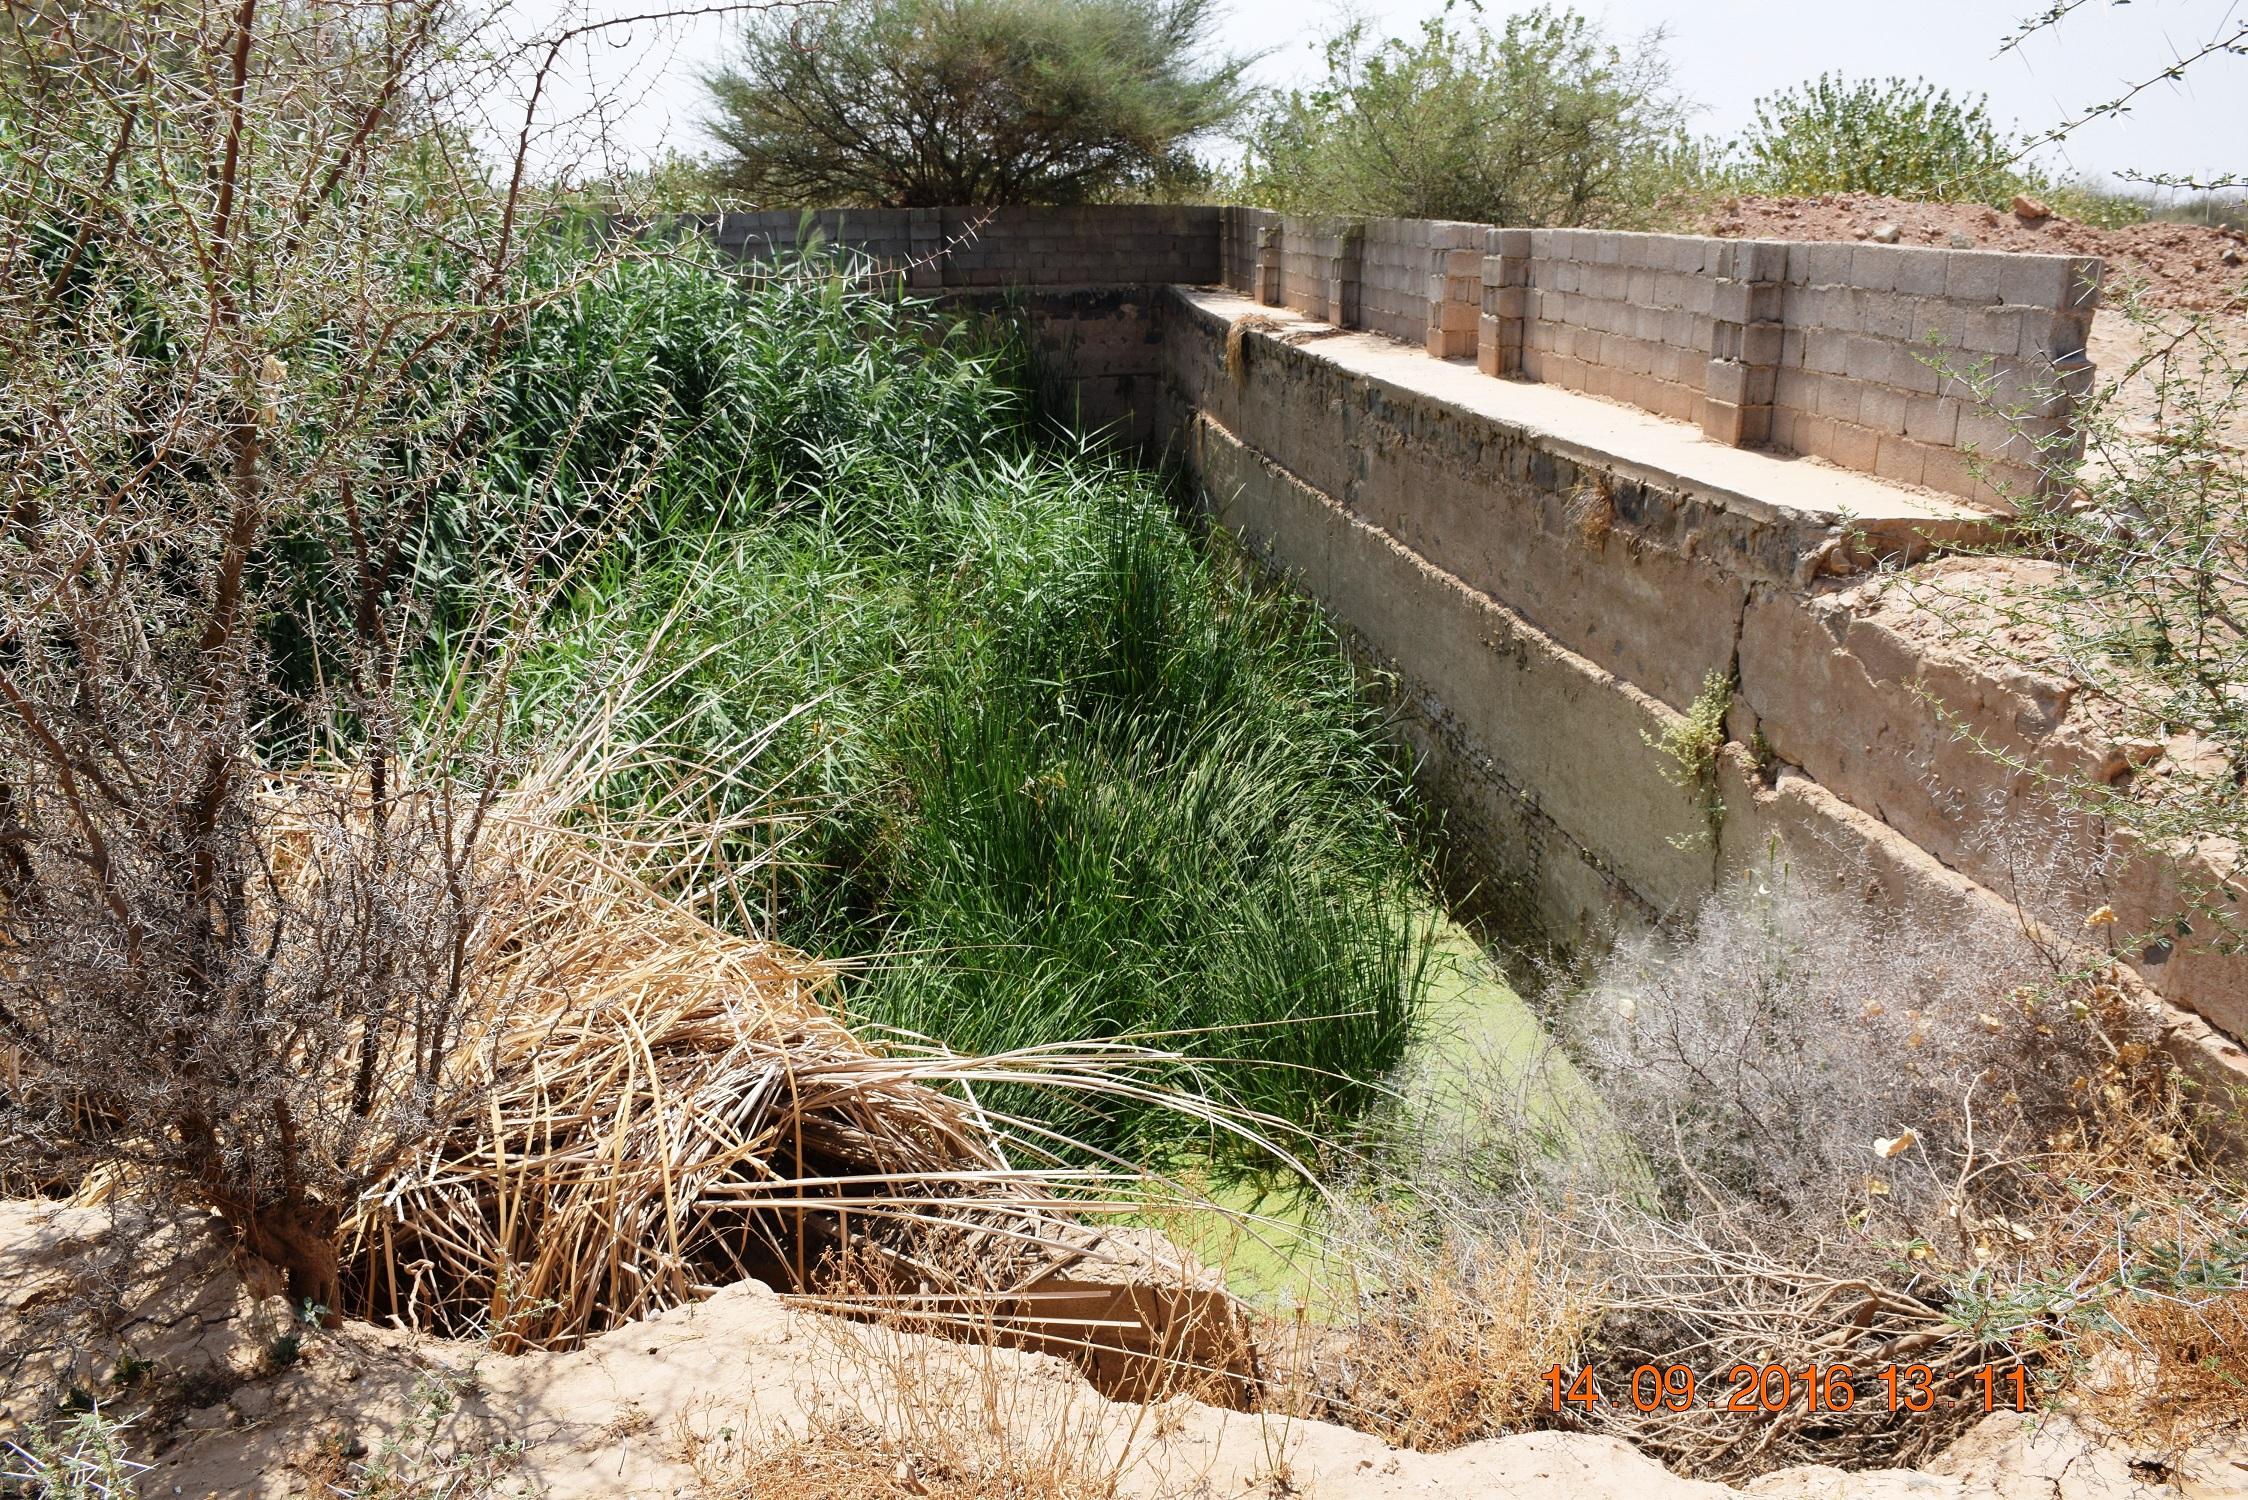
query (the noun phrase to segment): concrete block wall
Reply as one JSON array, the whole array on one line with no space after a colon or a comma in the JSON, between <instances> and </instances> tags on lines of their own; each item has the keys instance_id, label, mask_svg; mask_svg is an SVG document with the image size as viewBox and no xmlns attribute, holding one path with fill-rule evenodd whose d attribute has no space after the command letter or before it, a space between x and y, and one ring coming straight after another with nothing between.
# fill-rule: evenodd
<instances>
[{"instance_id":1,"label":"concrete block wall","mask_svg":"<svg viewBox=\"0 0 2248 1500\"><path fill-rule=\"evenodd\" d=\"M1104 205L1062 208L856 210L731 213L686 220L744 261L769 261L796 249L808 227L824 243L870 259L883 273L901 276L912 293L957 305L1008 306L1025 314L1042 373L1042 398L1068 419L1142 445L1152 438L1161 356L1158 295L1167 284L1212 284L1222 273L1221 209L1215 207Z\"/></svg>"},{"instance_id":2,"label":"concrete block wall","mask_svg":"<svg viewBox=\"0 0 2248 1500\"><path fill-rule=\"evenodd\" d=\"M1381 219L1367 222L1361 272L1361 323L1367 330L1414 344L1424 342L1428 323L1431 220Z\"/></svg>"},{"instance_id":3,"label":"concrete block wall","mask_svg":"<svg viewBox=\"0 0 2248 1500\"><path fill-rule=\"evenodd\" d=\"M1281 304L1341 327L1358 327L1360 247L1365 225L1352 219L1283 215L1279 222Z\"/></svg>"},{"instance_id":4,"label":"concrete block wall","mask_svg":"<svg viewBox=\"0 0 2248 1500\"><path fill-rule=\"evenodd\" d=\"M778 211L728 213L699 220L722 248L746 260L767 260L796 248L807 226L827 244L867 257L886 270L903 272L914 290L1143 286L1216 283L1221 273L1220 208L1183 205L1095 205L1082 207L969 209Z\"/></svg>"},{"instance_id":5,"label":"concrete block wall","mask_svg":"<svg viewBox=\"0 0 2248 1500\"><path fill-rule=\"evenodd\" d=\"M1582 230L1514 230L1416 220L1365 220L1355 268L1339 223L1232 208L1226 221L1225 284L1268 302L1456 356L1474 352L1484 372L1556 384L1697 424L1716 442L1817 456L1847 468L1989 504L2038 492L2052 454L2038 451L2049 440L2068 452L2071 412L2092 381L2085 346L2102 268L2097 259L1835 243L1807 244ZM1337 299L1343 287L1356 286L1356 315Z\"/></svg>"},{"instance_id":6,"label":"concrete block wall","mask_svg":"<svg viewBox=\"0 0 2248 1500\"><path fill-rule=\"evenodd\" d=\"M1720 261L1730 253L1731 243L1718 239L1580 230L1534 230L1529 233L1528 278L1523 294L1521 373L1528 378L1614 399L1683 421L1701 421Z\"/></svg>"},{"instance_id":7,"label":"concrete block wall","mask_svg":"<svg viewBox=\"0 0 2248 1500\"><path fill-rule=\"evenodd\" d=\"M1787 245L1780 300L1781 354L1776 370L1771 439L1775 445L1888 478L1987 501L1999 497L1971 473L1970 455L1980 460L2000 489L2021 495L2039 487L2040 440L2067 441L2072 404L2089 389L2092 369L2084 351L2103 266L2098 259L1835 243Z\"/></svg>"},{"instance_id":8,"label":"concrete block wall","mask_svg":"<svg viewBox=\"0 0 2248 1500\"><path fill-rule=\"evenodd\" d=\"M1268 263L1277 265L1279 214L1268 211L1228 206L1221 210L1220 237L1220 283L1235 291L1262 300L1278 301L1278 286L1275 282L1268 298L1260 273Z\"/></svg>"},{"instance_id":9,"label":"concrete block wall","mask_svg":"<svg viewBox=\"0 0 2248 1500\"><path fill-rule=\"evenodd\" d=\"M1692 423L1718 443L1817 456L1846 468L1988 504L2040 490L2047 465L2039 444L2070 445L2073 407L2093 373L2084 350L2102 266L2088 258L1837 243L1800 244L1566 229L1505 229L1441 221L1294 216L1241 208L1118 205L1071 208L860 210L726 214L709 223L720 244L751 258L792 247L807 221L826 239L903 271L917 292L1222 283L1261 302L1411 343L1443 358L1475 355L1484 372L1560 385Z\"/></svg>"},{"instance_id":10,"label":"concrete block wall","mask_svg":"<svg viewBox=\"0 0 2248 1500\"><path fill-rule=\"evenodd\" d=\"M1360 271L1361 327L1420 346L1439 358L1474 355L1481 294L1482 262L1490 229L1485 226L1447 221L1378 218L1366 222Z\"/></svg>"}]
</instances>

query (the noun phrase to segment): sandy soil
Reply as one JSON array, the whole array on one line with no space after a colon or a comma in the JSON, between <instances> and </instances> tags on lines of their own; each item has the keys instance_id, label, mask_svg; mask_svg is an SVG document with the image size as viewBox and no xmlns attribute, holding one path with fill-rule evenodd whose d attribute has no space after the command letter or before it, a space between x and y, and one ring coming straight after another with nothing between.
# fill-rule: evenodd
<instances>
[{"instance_id":1,"label":"sandy soil","mask_svg":"<svg viewBox=\"0 0 2248 1500\"><path fill-rule=\"evenodd\" d=\"M1925 1472L1795 1468L1764 1476L1743 1491L1681 1479L1613 1438L1534 1432L1431 1455L1403 1452L1349 1429L1171 1401L1155 1407L1107 1401L1053 1358L871 1329L794 1308L753 1282L605 1335L572 1352L503 1357L474 1346L359 1325L317 1331L294 1321L267 1268L240 1261L208 1219L119 1235L105 1211L0 1200L0 1434L53 1413L58 1392L96 1397L129 1417L142 1496L531 1495L741 1499L769 1492L746 1476L770 1472L773 1453L814 1454L835 1483L786 1489L791 1500L850 1496L1102 1493L1111 1477L1120 1496L1508 1497L1512 1500L1720 1500L1743 1493L1782 1500L2043 1500L2248 1494L2248 1439L2159 1457L2088 1437L2068 1417L1987 1419ZM967 1467L1073 1481L1075 1486L937 1483ZM395 1487L369 1488L367 1474L379 1466Z\"/></svg>"}]
</instances>

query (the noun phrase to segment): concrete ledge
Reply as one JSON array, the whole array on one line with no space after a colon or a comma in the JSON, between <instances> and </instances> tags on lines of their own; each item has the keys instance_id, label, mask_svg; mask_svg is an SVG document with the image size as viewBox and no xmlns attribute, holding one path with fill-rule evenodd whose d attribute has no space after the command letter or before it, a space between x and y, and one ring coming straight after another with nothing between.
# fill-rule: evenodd
<instances>
[{"instance_id":1,"label":"concrete ledge","mask_svg":"<svg viewBox=\"0 0 2248 1500\"><path fill-rule=\"evenodd\" d=\"M1425 399L1507 429L1547 450L1675 493L1691 503L1789 533L1797 565L1849 533L1863 538L1862 550L1891 560L1917 557L1937 546L1988 534L1996 522L1988 512L1949 498L1896 485L1834 466L1723 445L1703 438L1698 427L1556 387L1484 378L1471 363L1437 360L1374 335L1350 333L1304 315L1259 305L1228 291L1175 288L1172 295L1204 320L1222 326L1255 312L1268 321L1249 336L1275 346L1292 345L1398 399Z\"/></svg>"}]
</instances>

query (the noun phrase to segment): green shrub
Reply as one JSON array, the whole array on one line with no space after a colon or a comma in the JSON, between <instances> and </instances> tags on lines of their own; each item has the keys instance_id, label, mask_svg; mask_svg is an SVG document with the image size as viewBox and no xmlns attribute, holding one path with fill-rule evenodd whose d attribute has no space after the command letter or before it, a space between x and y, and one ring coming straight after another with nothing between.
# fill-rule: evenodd
<instances>
[{"instance_id":1,"label":"green shrub","mask_svg":"<svg viewBox=\"0 0 2248 1500\"><path fill-rule=\"evenodd\" d=\"M1700 171L1701 157L1679 128L1685 112L1672 90L1659 34L1619 48L1575 10L1542 6L1509 17L1495 34L1478 17L1459 25L1450 4L1413 39L1392 38L1371 46L1364 22L1353 23L1326 45L1326 77L1318 86L1272 99L1250 129L1242 185L1246 200L1285 211L1426 217L1515 225L1571 225L1627 219Z\"/></svg>"},{"instance_id":2,"label":"green shrub","mask_svg":"<svg viewBox=\"0 0 2248 1500\"><path fill-rule=\"evenodd\" d=\"M1996 200L2017 190L2019 144L1991 121L1983 97L1959 98L1924 81L1909 82L1901 78L1850 82L1840 74L1821 77L1755 101L1755 122L1736 145L1753 190L1773 194L1809 195L1853 191L1927 200Z\"/></svg>"},{"instance_id":3,"label":"green shrub","mask_svg":"<svg viewBox=\"0 0 2248 1500\"><path fill-rule=\"evenodd\" d=\"M1243 101L1242 60L1202 56L1219 13L1211 0L874 0L859 4L769 11L748 21L731 66L707 79L714 108L707 127L724 148L714 171L722 182L764 205L935 207L965 205L1079 202L1155 186L1194 171L1191 144L1234 119Z\"/></svg>"}]
</instances>

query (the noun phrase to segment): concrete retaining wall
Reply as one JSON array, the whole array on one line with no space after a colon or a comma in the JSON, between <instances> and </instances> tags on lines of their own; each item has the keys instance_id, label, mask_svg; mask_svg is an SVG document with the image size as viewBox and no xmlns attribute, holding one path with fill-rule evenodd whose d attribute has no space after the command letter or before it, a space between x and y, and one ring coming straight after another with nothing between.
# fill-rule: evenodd
<instances>
[{"instance_id":1,"label":"concrete retaining wall","mask_svg":"<svg viewBox=\"0 0 2248 1500\"><path fill-rule=\"evenodd\" d=\"M1238 297L1175 290L1165 315L1166 423L1217 519L1324 607L1358 644L1419 756L1423 788L1447 811L1459 876L1497 916L1538 919L1565 938L1595 935L1687 907L1728 877L1778 861L1941 923L1955 920L1961 903L2019 903L2068 942L2082 939L2086 914L2105 904L2133 931L2180 910L2173 867L2111 848L2102 829L2059 814L2035 784L1962 739L1962 730L2053 771L2102 773L2121 761L2061 682L1995 668L1954 644L1914 589L1990 563L1931 555L1952 517L1889 485L1817 493L1799 464L1677 440L1675 426L1539 387L1490 382L1370 337L1265 314L1235 379L1222 358L1228 323L1258 310ZM2179 1046L2201 1061L2236 1066L2248 1027L2248 958L2185 942L2122 955L2171 1005ZM1715 828L1658 741L1713 679L1730 701ZM1834 552L1842 533L1870 533L1901 576Z\"/></svg>"}]
</instances>

